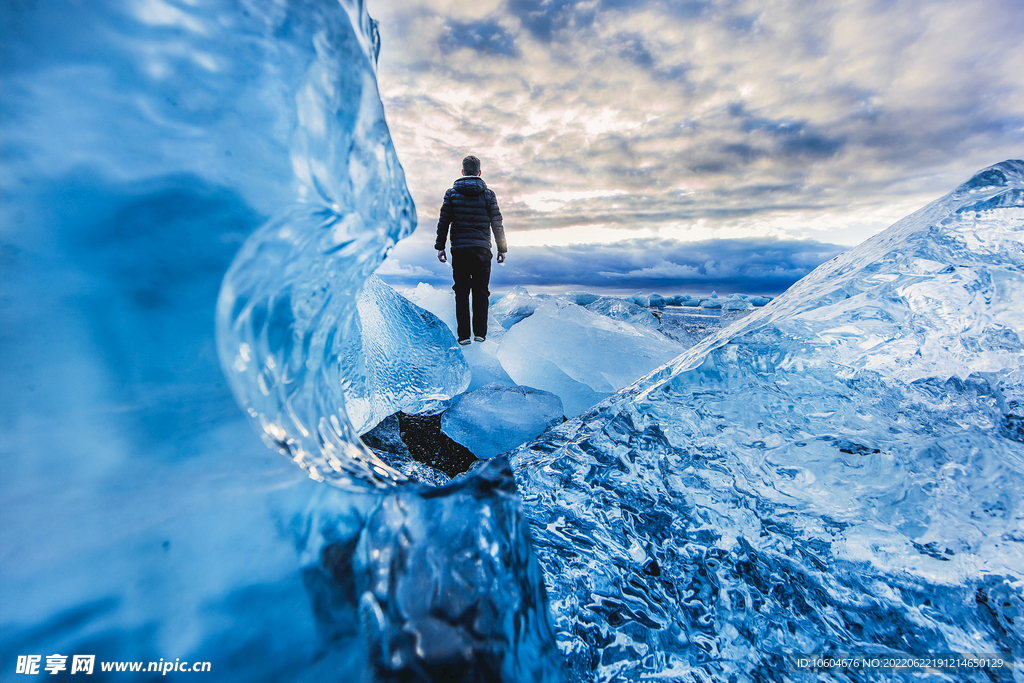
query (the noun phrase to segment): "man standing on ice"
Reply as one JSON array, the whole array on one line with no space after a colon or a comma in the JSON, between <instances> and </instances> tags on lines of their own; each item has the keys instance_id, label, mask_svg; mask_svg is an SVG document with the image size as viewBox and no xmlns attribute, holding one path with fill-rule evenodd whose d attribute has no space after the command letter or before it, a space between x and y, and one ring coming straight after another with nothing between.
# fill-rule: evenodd
<instances>
[{"instance_id":1,"label":"man standing on ice","mask_svg":"<svg viewBox=\"0 0 1024 683\"><path fill-rule=\"evenodd\" d=\"M438 224L435 246L440 263L447 262L445 247L450 227L451 239L451 255L456 305L457 333L459 345L471 344L471 333L477 342L486 341L489 298L489 282L491 267L491 230L498 248L497 263L504 263L507 249L501 215L494 192L488 188L480 176L481 172L480 160L473 155L463 158L463 174L445 194ZM470 295L472 291L472 325L470 313Z\"/></svg>"}]
</instances>

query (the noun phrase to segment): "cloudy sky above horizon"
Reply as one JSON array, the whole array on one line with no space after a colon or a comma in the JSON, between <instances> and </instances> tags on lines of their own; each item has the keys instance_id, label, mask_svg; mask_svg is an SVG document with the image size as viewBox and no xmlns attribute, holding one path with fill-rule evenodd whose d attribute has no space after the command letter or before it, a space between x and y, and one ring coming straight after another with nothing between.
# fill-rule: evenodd
<instances>
[{"instance_id":1,"label":"cloudy sky above horizon","mask_svg":"<svg viewBox=\"0 0 1024 683\"><path fill-rule=\"evenodd\" d=\"M378 78L388 123L419 214L417 233L397 246L379 272L393 284L450 283L450 270L437 262L432 245L441 197L460 172L461 157L472 152L483 160L483 176L499 198L508 236L509 262L493 268L492 289L526 286L693 292L718 288L749 292L777 293L824 261L954 188L982 167L1024 155L1024 18L1018 0L882 0L869 2L701 0L368 0L369 13L379 21L382 41Z\"/></svg>"}]
</instances>

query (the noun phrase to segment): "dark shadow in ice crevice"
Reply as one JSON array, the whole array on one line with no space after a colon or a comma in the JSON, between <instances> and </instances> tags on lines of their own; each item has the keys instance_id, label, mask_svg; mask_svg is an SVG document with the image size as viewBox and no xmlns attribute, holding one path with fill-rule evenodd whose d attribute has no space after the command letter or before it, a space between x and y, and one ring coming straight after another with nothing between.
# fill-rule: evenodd
<instances>
[{"instance_id":1,"label":"dark shadow in ice crevice","mask_svg":"<svg viewBox=\"0 0 1024 683\"><path fill-rule=\"evenodd\" d=\"M425 484L438 486L446 484L452 478L469 470L472 465L478 461L471 452L442 433L440 427L442 414L430 415L415 415L399 412L386 418L370 431L360 436L362 441L389 465L397 469L414 481Z\"/></svg>"}]
</instances>

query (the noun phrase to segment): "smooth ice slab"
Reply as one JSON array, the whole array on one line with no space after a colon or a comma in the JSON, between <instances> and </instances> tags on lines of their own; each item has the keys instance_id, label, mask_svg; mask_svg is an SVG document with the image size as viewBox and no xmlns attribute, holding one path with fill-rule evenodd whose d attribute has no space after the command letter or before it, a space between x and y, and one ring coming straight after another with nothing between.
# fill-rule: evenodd
<instances>
[{"instance_id":1,"label":"smooth ice slab","mask_svg":"<svg viewBox=\"0 0 1024 683\"><path fill-rule=\"evenodd\" d=\"M693 347L666 367L510 456L551 593L561 646L579 675L591 680L616 681L680 676L684 680L784 680L787 654L885 651L891 653L1020 652L1024 638L1018 619L1024 604L1024 391L1024 162L1010 161L985 170L953 192L815 270L776 300Z\"/></svg>"},{"instance_id":2,"label":"smooth ice slab","mask_svg":"<svg viewBox=\"0 0 1024 683\"><path fill-rule=\"evenodd\" d=\"M511 387L495 383L456 397L442 417L441 430L453 440L469 449L477 458L490 458L508 451L536 437L549 427L563 422L563 410L562 403L558 396L548 392L521 386Z\"/></svg>"},{"instance_id":3,"label":"smooth ice slab","mask_svg":"<svg viewBox=\"0 0 1024 683\"><path fill-rule=\"evenodd\" d=\"M516 324L505 333L497 355L503 367L517 384L535 387L558 395L562 400L567 416L573 416L667 362L683 351L683 347L653 331L591 312L580 306L555 299L542 301L530 317Z\"/></svg>"}]
</instances>

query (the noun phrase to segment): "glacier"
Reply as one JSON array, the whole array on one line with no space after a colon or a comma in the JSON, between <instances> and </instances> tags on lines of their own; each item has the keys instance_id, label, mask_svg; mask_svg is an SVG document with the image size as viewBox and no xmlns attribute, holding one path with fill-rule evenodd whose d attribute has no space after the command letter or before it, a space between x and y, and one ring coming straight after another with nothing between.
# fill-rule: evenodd
<instances>
[{"instance_id":1,"label":"glacier","mask_svg":"<svg viewBox=\"0 0 1024 683\"><path fill-rule=\"evenodd\" d=\"M787 680L791 654L971 652L1019 654L1024 646L1024 504L1024 441L1021 426L1024 348L1024 161L1006 161L981 172L956 190L820 267L768 305L704 340L662 368L514 453L511 460L547 582L561 647L577 676L591 680ZM1020 680L1020 669L992 672L997 680Z\"/></svg>"}]
</instances>

